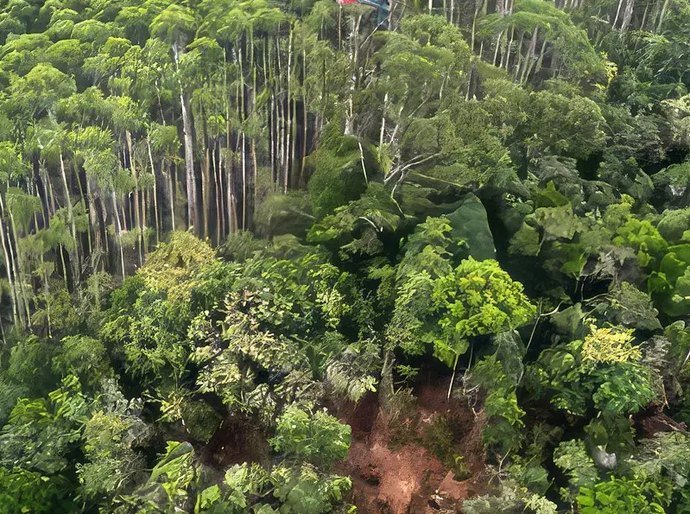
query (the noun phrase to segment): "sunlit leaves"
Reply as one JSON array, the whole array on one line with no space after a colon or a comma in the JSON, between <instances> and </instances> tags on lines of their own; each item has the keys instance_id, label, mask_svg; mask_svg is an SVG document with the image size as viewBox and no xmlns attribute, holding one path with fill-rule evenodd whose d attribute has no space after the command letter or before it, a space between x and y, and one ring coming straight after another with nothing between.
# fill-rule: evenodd
<instances>
[{"instance_id":1,"label":"sunlit leaves","mask_svg":"<svg viewBox=\"0 0 690 514\"><path fill-rule=\"evenodd\" d=\"M451 274L437 279L434 285L433 301L440 314L440 332L434 339L437 355L447 365L452 366L454 360L467 349L469 338L485 334L495 334L519 327L530 321L536 313L536 309L524 294L522 284L516 282L493 260L477 261L470 257L459 265Z\"/></svg>"},{"instance_id":2,"label":"sunlit leaves","mask_svg":"<svg viewBox=\"0 0 690 514\"><path fill-rule=\"evenodd\" d=\"M151 487L141 490L146 496L156 498L159 490L164 496L157 501L175 508L183 508L187 505L190 498L190 493L187 489L197 481L197 471L194 466L194 454L193 447L188 442L168 441L166 451L153 469L147 483Z\"/></svg>"},{"instance_id":3,"label":"sunlit leaves","mask_svg":"<svg viewBox=\"0 0 690 514\"><path fill-rule=\"evenodd\" d=\"M583 487L577 497L577 503L582 514L613 514L624 511L651 514L663 514L665 511L664 507L668 501L661 490L656 484L645 481L611 476L609 480L600 482L589 487Z\"/></svg>"},{"instance_id":4,"label":"sunlit leaves","mask_svg":"<svg viewBox=\"0 0 690 514\"><path fill-rule=\"evenodd\" d=\"M8 422L3 428L0 434L0 462L5 466L19 465L31 470L39 471L48 474L56 474L65 470L70 464L69 453L80 440L82 424L86 419L88 411L87 399L81 394L79 381L72 375L64 379L60 388L51 392L46 399L40 398L35 400L24 398L19 400L12 411Z\"/></svg>"},{"instance_id":5,"label":"sunlit leaves","mask_svg":"<svg viewBox=\"0 0 690 514\"><path fill-rule=\"evenodd\" d=\"M393 315L386 330L386 337L391 345L400 347L408 354L419 354L424 352L426 342L429 342L426 333L430 330L429 323L433 308L428 301L433 292L435 279L445 276L452 271L451 253L461 245L462 241L453 241L450 236L453 227L445 217L433 218L429 217L425 222L418 225L415 230L408 238L404 246L404 256L395 271L395 280L394 287L395 295Z\"/></svg>"},{"instance_id":6,"label":"sunlit leaves","mask_svg":"<svg viewBox=\"0 0 690 514\"><path fill-rule=\"evenodd\" d=\"M215 255L213 249L206 243L198 239L188 232L174 232L171 237L170 242L161 244L156 251L150 255L145 266L139 272L147 286L154 291L165 291L168 297L173 300L178 299L187 299L194 284L192 279L194 271L204 264L211 263Z\"/></svg>"},{"instance_id":7,"label":"sunlit leaves","mask_svg":"<svg viewBox=\"0 0 690 514\"><path fill-rule=\"evenodd\" d=\"M0 169L2 174L2 178L6 181L18 179L26 175L28 171L28 167L26 163L22 158L17 146L9 142L0 142Z\"/></svg>"},{"instance_id":8,"label":"sunlit leaves","mask_svg":"<svg viewBox=\"0 0 690 514\"><path fill-rule=\"evenodd\" d=\"M633 345L632 332L615 328L602 328L592 327L590 332L583 341L578 341L543 351L536 366L531 371L537 373L535 377L545 389L542 394L546 394L555 407L575 415L584 416L589 406L593 406L604 414L622 415L636 412L656 399L657 392L653 384L652 371L641 363L642 354L639 348Z\"/></svg>"},{"instance_id":9,"label":"sunlit leaves","mask_svg":"<svg viewBox=\"0 0 690 514\"><path fill-rule=\"evenodd\" d=\"M592 327L592 332L586 336L582 344L581 349L582 358L585 365L600 363L620 363L632 361L638 361L641 357L640 349L632 345L633 337L633 330L619 330L607 328L602 328Z\"/></svg>"},{"instance_id":10,"label":"sunlit leaves","mask_svg":"<svg viewBox=\"0 0 690 514\"><path fill-rule=\"evenodd\" d=\"M34 117L53 110L58 100L76 92L76 86L74 80L49 64L38 64L25 76L14 80L11 87L11 93L14 98L12 110L21 116Z\"/></svg>"},{"instance_id":11,"label":"sunlit leaves","mask_svg":"<svg viewBox=\"0 0 690 514\"><path fill-rule=\"evenodd\" d=\"M150 28L152 34L178 47L186 44L195 29L196 23L194 12L189 8L175 4L171 4L156 16L151 23Z\"/></svg>"},{"instance_id":12,"label":"sunlit leaves","mask_svg":"<svg viewBox=\"0 0 690 514\"><path fill-rule=\"evenodd\" d=\"M611 370L600 374L601 385L594 393L592 398L597 409L603 412L610 412L620 414L625 414L638 411L643 407L647 405L655 398L656 394L651 382L649 371L640 365L626 363L617 365Z\"/></svg>"},{"instance_id":13,"label":"sunlit leaves","mask_svg":"<svg viewBox=\"0 0 690 514\"><path fill-rule=\"evenodd\" d=\"M350 444L350 426L340 423L337 419L323 411L309 413L301 410L296 406L290 406L277 421L276 436L270 441L276 451L286 453L288 457L309 461L327 468L335 462L344 458L347 454Z\"/></svg>"}]
</instances>

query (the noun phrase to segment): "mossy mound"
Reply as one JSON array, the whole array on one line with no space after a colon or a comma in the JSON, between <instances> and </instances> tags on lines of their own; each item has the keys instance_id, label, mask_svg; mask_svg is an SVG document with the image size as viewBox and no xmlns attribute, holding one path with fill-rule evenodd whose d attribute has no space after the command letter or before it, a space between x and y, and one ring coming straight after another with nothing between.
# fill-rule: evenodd
<instances>
[{"instance_id":1,"label":"mossy mound","mask_svg":"<svg viewBox=\"0 0 690 514\"><path fill-rule=\"evenodd\" d=\"M312 174L307 187L314 214L320 218L332 212L336 208L360 197L366 189L368 181L379 172L378 162L370 145L361 142L354 136L339 135L327 138L322 146L307 158L307 172Z\"/></svg>"}]
</instances>

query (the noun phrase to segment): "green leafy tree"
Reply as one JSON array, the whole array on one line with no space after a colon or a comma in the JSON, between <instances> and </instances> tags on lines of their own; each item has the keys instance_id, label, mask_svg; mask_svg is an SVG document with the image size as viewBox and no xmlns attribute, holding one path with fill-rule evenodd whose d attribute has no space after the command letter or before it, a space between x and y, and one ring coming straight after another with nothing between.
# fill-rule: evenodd
<instances>
[{"instance_id":1,"label":"green leafy tree","mask_svg":"<svg viewBox=\"0 0 690 514\"><path fill-rule=\"evenodd\" d=\"M341 423L335 418L325 412L319 411L312 414L301 410L296 406L290 406L277 421L276 436L270 440L275 451L283 452L290 458L308 461L323 467L328 468L335 462L345 458L350 445L350 427Z\"/></svg>"},{"instance_id":2,"label":"green leafy tree","mask_svg":"<svg viewBox=\"0 0 690 514\"><path fill-rule=\"evenodd\" d=\"M624 512L659 513L664 513L667 500L663 491L657 485L623 477L619 478L612 476L608 481L600 482L591 487L582 487L577 498L579 508L584 514Z\"/></svg>"},{"instance_id":3,"label":"green leafy tree","mask_svg":"<svg viewBox=\"0 0 690 514\"><path fill-rule=\"evenodd\" d=\"M496 334L515 329L531 321L536 313L536 309L524 293L522 284L513 280L508 273L502 270L498 262L494 260L477 261L470 256L449 274L435 280L432 301L439 318L439 331L432 336L436 356L447 365L456 368L459 357L467 351L472 337L487 334Z\"/></svg>"}]
</instances>

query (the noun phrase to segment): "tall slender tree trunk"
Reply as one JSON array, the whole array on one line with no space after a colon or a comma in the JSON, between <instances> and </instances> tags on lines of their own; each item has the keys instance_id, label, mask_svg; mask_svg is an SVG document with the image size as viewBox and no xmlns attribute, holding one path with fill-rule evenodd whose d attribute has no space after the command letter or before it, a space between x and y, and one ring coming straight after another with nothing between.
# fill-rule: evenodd
<instances>
[{"instance_id":1,"label":"tall slender tree trunk","mask_svg":"<svg viewBox=\"0 0 690 514\"><path fill-rule=\"evenodd\" d=\"M646 4L645 7L640 25L640 30L644 31L645 29L648 12L649 6L649 4Z\"/></svg>"},{"instance_id":2,"label":"tall slender tree trunk","mask_svg":"<svg viewBox=\"0 0 690 514\"><path fill-rule=\"evenodd\" d=\"M134 203L134 229L137 234L137 248L139 263L141 267L143 264L144 230L142 219L139 192L139 187L138 178L135 165L131 133L127 130L125 133L130 169L134 183L133 199Z\"/></svg>"},{"instance_id":3,"label":"tall slender tree trunk","mask_svg":"<svg viewBox=\"0 0 690 514\"><path fill-rule=\"evenodd\" d=\"M545 54L547 42L545 38L542 43L542 44L539 56L536 61L535 68L534 72L537 73L541 70L542 67Z\"/></svg>"},{"instance_id":4,"label":"tall slender tree trunk","mask_svg":"<svg viewBox=\"0 0 690 514\"><path fill-rule=\"evenodd\" d=\"M247 179L247 170L246 147L246 138L243 130L240 137L240 160L241 168L242 190L242 230L247 230L247 200L248 196Z\"/></svg>"},{"instance_id":5,"label":"tall slender tree trunk","mask_svg":"<svg viewBox=\"0 0 690 514\"><path fill-rule=\"evenodd\" d=\"M202 198L203 224L203 238L209 238L209 226L210 196L211 192L209 188L210 184L210 158L208 144L206 144L204 150L204 154L202 170Z\"/></svg>"},{"instance_id":6,"label":"tall slender tree trunk","mask_svg":"<svg viewBox=\"0 0 690 514\"><path fill-rule=\"evenodd\" d=\"M116 229L117 245L119 250L121 267L122 278L124 279L126 277L125 264L124 252L122 242L122 226L119 212L118 211L118 203L116 197L114 189L111 193L111 197L113 208L116 225Z\"/></svg>"},{"instance_id":7,"label":"tall slender tree trunk","mask_svg":"<svg viewBox=\"0 0 690 514\"><path fill-rule=\"evenodd\" d=\"M386 116L388 111L389 101L389 92L385 91L382 109L382 114L379 135L379 143L378 147L379 161L382 162L384 146L383 148L386 125Z\"/></svg>"},{"instance_id":8,"label":"tall slender tree trunk","mask_svg":"<svg viewBox=\"0 0 690 514\"><path fill-rule=\"evenodd\" d=\"M86 205L86 199L89 195L85 193L85 189L83 186L80 174L80 171L77 167L74 174L76 178L81 201ZM80 253L83 260L88 256L93 255L94 251L92 235L91 234L91 230L86 230L87 240L87 244L88 254L85 253L83 249ZM85 174L85 178L87 178Z\"/></svg>"},{"instance_id":9,"label":"tall slender tree trunk","mask_svg":"<svg viewBox=\"0 0 690 514\"><path fill-rule=\"evenodd\" d=\"M31 326L31 314L29 302L29 294L26 290L24 282L24 277L26 276L23 269L22 258L19 247L18 242L20 236L17 230L13 214L9 210L9 215L11 231L14 235L14 241L15 245L14 252L15 252L12 256L15 262L15 266L21 299L23 305L27 328ZM2 206L2 210L4 211L4 206Z\"/></svg>"},{"instance_id":10,"label":"tall slender tree trunk","mask_svg":"<svg viewBox=\"0 0 690 514\"><path fill-rule=\"evenodd\" d=\"M183 85L180 82L179 87L180 104L183 123L184 148L185 164L185 171L187 194L187 208L188 228L192 227L195 232L200 231L197 206L197 194L196 179L194 171L194 162L193 125L189 97ZM179 61L184 52L184 44L180 41L176 41L173 45L173 52L176 64L179 71Z\"/></svg>"},{"instance_id":11,"label":"tall slender tree trunk","mask_svg":"<svg viewBox=\"0 0 690 514\"><path fill-rule=\"evenodd\" d=\"M156 170L149 138L147 136L147 148L150 166L151 166L151 171L154 178L153 183L153 193L154 213L155 235L157 245L160 241L161 225L161 221L162 217L159 208L157 195L158 185L158 177L156 173ZM166 184L164 182L162 190L165 191ZM161 162L161 170L163 165Z\"/></svg>"},{"instance_id":12,"label":"tall slender tree trunk","mask_svg":"<svg viewBox=\"0 0 690 514\"><path fill-rule=\"evenodd\" d=\"M65 204L67 211L68 221L74 245L74 249L70 253L70 260L73 270L73 280L76 280L78 275L78 271L77 267L79 262L78 245L75 220L74 219L73 210L69 187L67 179L66 170L63 153L61 151L59 155L61 177L64 190L65 200Z\"/></svg>"},{"instance_id":13,"label":"tall slender tree trunk","mask_svg":"<svg viewBox=\"0 0 690 514\"><path fill-rule=\"evenodd\" d=\"M175 232L176 226L175 203L176 203L175 184L175 176L176 174L174 166L170 164L167 169L168 169L167 176L167 185L169 192L170 203L171 225L171 230Z\"/></svg>"},{"instance_id":14,"label":"tall slender tree trunk","mask_svg":"<svg viewBox=\"0 0 690 514\"><path fill-rule=\"evenodd\" d=\"M525 32L521 31L519 40L517 46L517 61L514 68L513 76L515 80L519 80L519 76L521 72L522 68L523 58L524 60L523 51L523 45Z\"/></svg>"},{"instance_id":15,"label":"tall slender tree trunk","mask_svg":"<svg viewBox=\"0 0 690 514\"><path fill-rule=\"evenodd\" d=\"M220 244L221 240L221 236L223 229L223 219L222 200L223 196L222 185L222 179L220 180L216 156L216 143L214 139L214 143L211 149L211 164L214 183L215 194L214 195L216 215L215 230L215 238L216 244Z\"/></svg>"},{"instance_id":16,"label":"tall slender tree trunk","mask_svg":"<svg viewBox=\"0 0 690 514\"><path fill-rule=\"evenodd\" d=\"M95 258L99 259L103 253L102 232L105 233L105 223L102 223L102 219L99 215L94 199L94 188L92 184L93 179L87 176L86 180L86 184L90 224L90 228L94 233L93 237L95 250L91 252L91 260L95 271L96 267Z\"/></svg>"},{"instance_id":17,"label":"tall slender tree trunk","mask_svg":"<svg viewBox=\"0 0 690 514\"><path fill-rule=\"evenodd\" d=\"M2 251L4 263L6 269L9 287L11 292L10 296L14 323L23 326L24 322L23 317L18 308L18 290L16 282L16 271L14 267L14 263L11 261L6 238L6 233L5 224L0 216L0 242L2 245Z\"/></svg>"},{"instance_id":18,"label":"tall slender tree trunk","mask_svg":"<svg viewBox=\"0 0 690 514\"><path fill-rule=\"evenodd\" d=\"M351 136L354 132L354 96L357 86L357 82L359 55L359 33L362 16L360 15L352 18L351 23L350 45L349 54L351 69L351 77L347 100L347 112L344 133ZM431 0L430 1L430 12L431 10Z\"/></svg>"},{"instance_id":19,"label":"tall slender tree trunk","mask_svg":"<svg viewBox=\"0 0 690 514\"><path fill-rule=\"evenodd\" d=\"M619 0L618 2L616 14L614 20L612 24L612 26L615 30L620 15L624 0Z\"/></svg>"},{"instance_id":20,"label":"tall slender tree trunk","mask_svg":"<svg viewBox=\"0 0 690 514\"><path fill-rule=\"evenodd\" d=\"M287 193L289 182L290 169L291 167L293 144L294 121L291 108L291 102L295 93L292 86L293 76L294 56L293 52L294 48L294 27L291 27L288 39L288 58L286 74L287 84L287 90L285 106L285 111L287 120L285 162L283 192Z\"/></svg>"},{"instance_id":21,"label":"tall slender tree trunk","mask_svg":"<svg viewBox=\"0 0 690 514\"><path fill-rule=\"evenodd\" d=\"M501 31L498 35L496 41L496 45L494 50L494 54L492 64L494 66L496 66L497 59L501 41L503 34L504 31Z\"/></svg>"},{"instance_id":22,"label":"tall slender tree trunk","mask_svg":"<svg viewBox=\"0 0 690 514\"><path fill-rule=\"evenodd\" d=\"M660 13L658 23L656 27L656 33L659 33L663 24L668 7L669 3L669 0L664 0L663 6Z\"/></svg>"},{"instance_id":23,"label":"tall slender tree trunk","mask_svg":"<svg viewBox=\"0 0 690 514\"><path fill-rule=\"evenodd\" d=\"M631 21L633 13L635 0L627 0L625 8L621 25L621 32L624 33L626 32Z\"/></svg>"},{"instance_id":24,"label":"tall slender tree trunk","mask_svg":"<svg viewBox=\"0 0 690 514\"><path fill-rule=\"evenodd\" d=\"M536 46L537 42L538 34L538 27L535 27L533 31L531 39L527 57L525 60L525 65L522 73L520 78L520 82L524 84L529 78L530 73L535 63Z\"/></svg>"},{"instance_id":25,"label":"tall slender tree trunk","mask_svg":"<svg viewBox=\"0 0 690 514\"><path fill-rule=\"evenodd\" d=\"M194 171L193 146L193 132L191 116L188 97L185 93L181 93L180 99L182 107L183 126L184 138L185 170L187 193L187 214L189 227L193 227L196 233L199 229L199 223L197 209L197 196L196 179Z\"/></svg>"}]
</instances>

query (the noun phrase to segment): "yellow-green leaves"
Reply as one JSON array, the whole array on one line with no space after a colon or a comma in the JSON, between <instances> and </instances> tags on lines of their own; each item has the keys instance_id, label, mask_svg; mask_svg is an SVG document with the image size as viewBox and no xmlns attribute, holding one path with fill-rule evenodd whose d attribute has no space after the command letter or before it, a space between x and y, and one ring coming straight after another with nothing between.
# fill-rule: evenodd
<instances>
[{"instance_id":1,"label":"yellow-green leaves","mask_svg":"<svg viewBox=\"0 0 690 514\"><path fill-rule=\"evenodd\" d=\"M502 270L498 262L494 260L477 261L470 257L462 262L453 272L436 280L432 300L441 316L439 322L440 332L435 338L434 343L437 357L445 363L452 367L455 358L466 350L469 338L485 334L496 334L522 326L532 320L536 314L536 309L524 293L522 284L513 280L508 273Z\"/></svg>"},{"instance_id":2,"label":"yellow-green leaves","mask_svg":"<svg viewBox=\"0 0 690 514\"><path fill-rule=\"evenodd\" d=\"M172 233L170 242L161 244L157 250L150 255L144 267L139 271L139 275L150 289L157 291L166 291L169 299L187 299L195 282L192 279L194 271L204 264L210 264L215 257L215 252L207 243L197 238L189 232L179 232Z\"/></svg>"},{"instance_id":3,"label":"yellow-green leaves","mask_svg":"<svg viewBox=\"0 0 690 514\"><path fill-rule=\"evenodd\" d=\"M602 328L592 327L592 332L585 337L581 349L583 363L586 366L595 365L598 363L610 364L628 362L636 362L640 360L641 354L639 347L633 345L633 330L626 330L615 328Z\"/></svg>"},{"instance_id":4,"label":"yellow-green leaves","mask_svg":"<svg viewBox=\"0 0 690 514\"><path fill-rule=\"evenodd\" d=\"M549 397L553 406L576 416L584 416L593 406L604 415L625 415L637 412L657 397L652 370L640 363L642 356L641 349L633 344L633 330L627 330L620 327L599 327L591 326L591 332L582 340L574 341L566 345L545 350L540 357L536 369L537 379Z\"/></svg>"}]
</instances>

